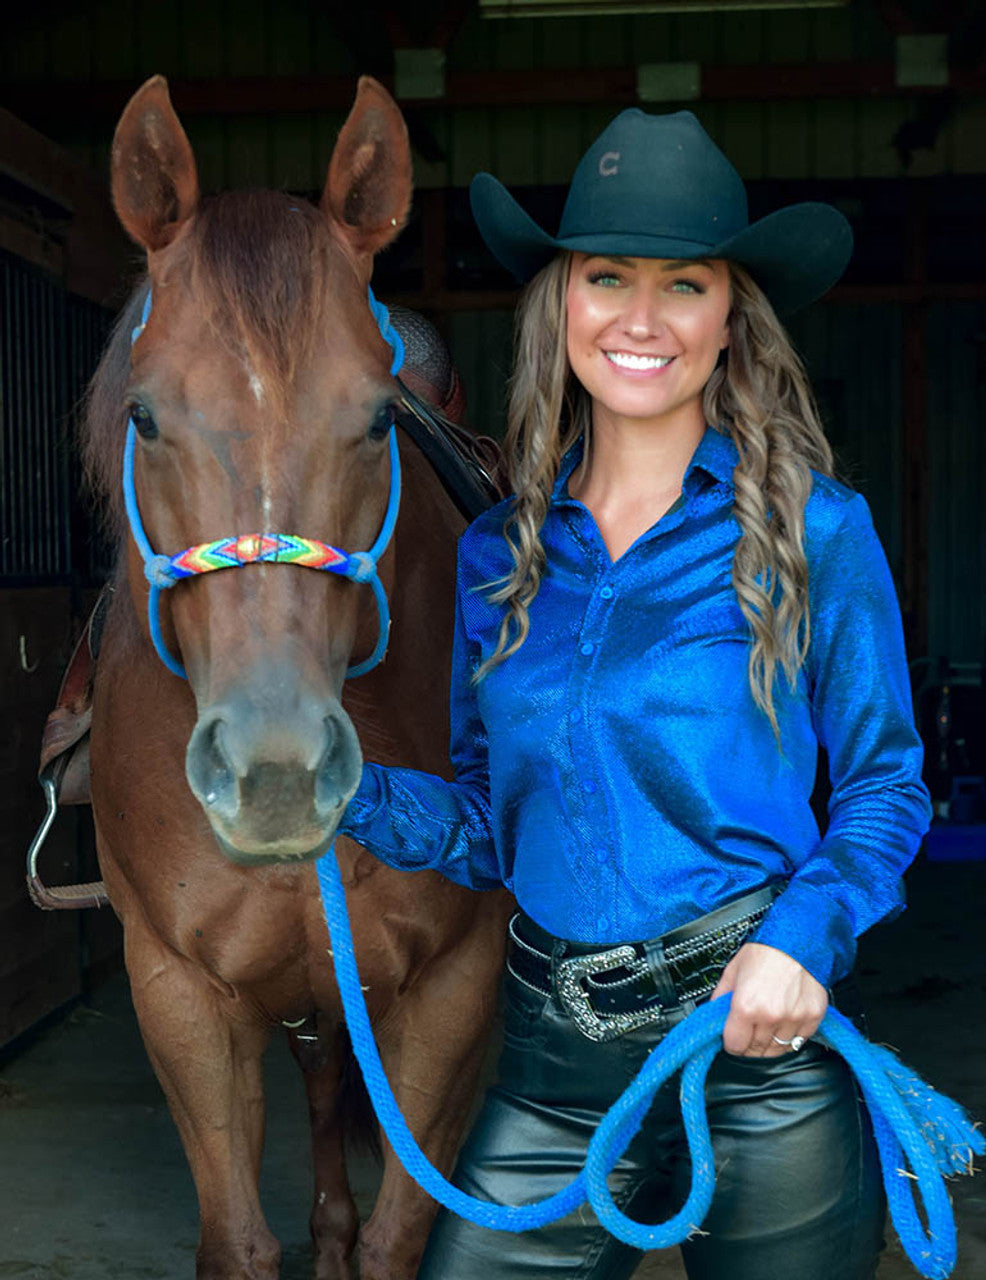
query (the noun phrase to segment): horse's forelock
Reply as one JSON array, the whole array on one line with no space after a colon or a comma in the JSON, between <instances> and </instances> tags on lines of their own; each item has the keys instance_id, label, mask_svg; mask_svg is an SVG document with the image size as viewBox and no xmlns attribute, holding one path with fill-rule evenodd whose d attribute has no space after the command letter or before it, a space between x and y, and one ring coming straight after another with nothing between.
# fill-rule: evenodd
<instances>
[{"instance_id":1,"label":"horse's forelock","mask_svg":"<svg viewBox=\"0 0 986 1280\"><path fill-rule=\"evenodd\" d=\"M335 249L324 215L308 202L268 190L227 193L205 203L192 228L187 249L191 282L196 298L206 309L216 334L244 357L250 369L263 383L265 398L274 409L284 409L295 371L309 356L324 315L328 259Z\"/></svg>"}]
</instances>

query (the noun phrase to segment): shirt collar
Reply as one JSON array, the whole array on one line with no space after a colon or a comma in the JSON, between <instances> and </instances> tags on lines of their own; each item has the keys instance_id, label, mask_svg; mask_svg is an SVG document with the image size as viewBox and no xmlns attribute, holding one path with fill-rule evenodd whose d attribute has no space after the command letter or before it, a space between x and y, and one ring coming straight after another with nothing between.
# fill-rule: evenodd
<instances>
[{"instance_id":1,"label":"shirt collar","mask_svg":"<svg viewBox=\"0 0 986 1280\"><path fill-rule=\"evenodd\" d=\"M733 473L739 461L738 451L731 437L722 431L711 426L707 425L703 436L686 470L686 477L697 467L705 471L707 475L733 489Z\"/></svg>"},{"instance_id":2,"label":"shirt collar","mask_svg":"<svg viewBox=\"0 0 986 1280\"><path fill-rule=\"evenodd\" d=\"M704 433L687 467L683 487L688 488L688 479L697 468L729 489L733 490L733 473L738 461L738 451L730 436L707 424ZM552 492L552 503L556 505L574 500L570 498L567 488L569 478L582 460L584 451L584 438L580 436L563 456Z\"/></svg>"}]
</instances>

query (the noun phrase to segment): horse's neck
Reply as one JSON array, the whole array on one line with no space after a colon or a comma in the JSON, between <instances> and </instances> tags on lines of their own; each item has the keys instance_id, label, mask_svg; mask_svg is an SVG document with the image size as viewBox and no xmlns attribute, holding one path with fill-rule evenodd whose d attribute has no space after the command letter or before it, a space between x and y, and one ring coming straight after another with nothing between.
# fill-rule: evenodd
<instances>
[{"instance_id":1,"label":"horse's neck","mask_svg":"<svg viewBox=\"0 0 986 1280\"><path fill-rule=\"evenodd\" d=\"M131 590L128 572L128 545L126 539L119 547L110 584L112 599L107 625L112 623L115 633L115 639L120 652L125 655L135 654L144 648L149 653L154 653L150 640L143 630Z\"/></svg>"}]
</instances>

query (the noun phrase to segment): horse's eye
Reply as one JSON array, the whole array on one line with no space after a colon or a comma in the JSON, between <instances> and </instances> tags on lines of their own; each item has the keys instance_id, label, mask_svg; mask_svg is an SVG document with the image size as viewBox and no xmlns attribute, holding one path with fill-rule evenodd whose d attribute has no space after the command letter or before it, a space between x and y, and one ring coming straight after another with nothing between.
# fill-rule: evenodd
<instances>
[{"instance_id":1,"label":"horse's eye","mask_svg":"<svg viewBox=\"0 0 986 1280\"><path fill-rule=\"evenodd\" d=\"M396 407L392 404L386 404L379 409L371 422L368 432L369 438L374 441L379 441L386 437L396 419Z\"/></svg>"},{"instance_id":2,"label":"horse's eye","mask_svg":"<svg viewBox=\"0 0 986 1280\"><path fill-rule=\"evenodd\" d=\"M149 440L157 438L159 434L159 430L151 414L143 404L136 402L130 405L130 418L138 434L143 438Z\"/></svg>"}]
</instances>

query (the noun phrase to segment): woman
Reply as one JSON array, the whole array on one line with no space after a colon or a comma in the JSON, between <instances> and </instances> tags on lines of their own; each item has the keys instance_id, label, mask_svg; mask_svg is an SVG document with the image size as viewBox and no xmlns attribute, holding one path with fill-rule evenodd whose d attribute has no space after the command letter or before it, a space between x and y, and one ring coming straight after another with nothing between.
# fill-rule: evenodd
<instances>
[{"instance_id":1,"label":"woman","mask_svg":"<svg viewBox=\"0 0 986 1280\"><path fill-rule=\"evenodd\" d=\"M708 1219L682 1250L689 1276L725 1280L860 1280L875 1273L885 1210L871 1133L844 1063L811 1040L832 993L847 1013L856 936L902 906L901 877L929 823L894 588L864 500L831 478L832 462L802 369L774 313L808 303L839 278L852 248L848 224L828 205L796 205L748 226L743 182L689 112L654 118L632 109L615 119L578 165L557 238L542 232L489 174L473 182L473 210L487 246L528 285L519 315L508 441L515 496L475 521L461 540L451 718L455 782L369 765L341 828L395 866L433 869L478 889L505 884L518 898L507 977L505 1038L498 1078L458 1162L457 1184L484 1198L515 1204L547 1196L574 1176L594 1127L661 1037L703 999L734 994L706 1097L716 1152L717 1190ZM640 1258L584 1213L523 1237L490 1232L442 1214L418 1274L446 1278L630 1276ZM682 1202L690 1175L674 1089L662 1091L614 1175L617 1204L642 1221L666 1217ZM821 839L809 805L819 743L827 750L832 786L829 827Z\"/></svg>"}]
</instances>

